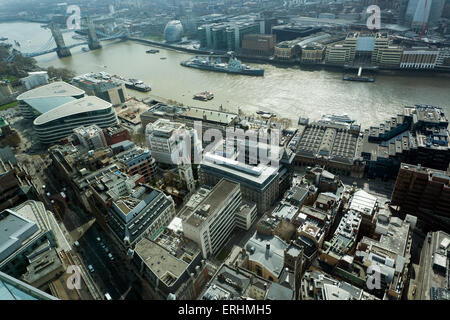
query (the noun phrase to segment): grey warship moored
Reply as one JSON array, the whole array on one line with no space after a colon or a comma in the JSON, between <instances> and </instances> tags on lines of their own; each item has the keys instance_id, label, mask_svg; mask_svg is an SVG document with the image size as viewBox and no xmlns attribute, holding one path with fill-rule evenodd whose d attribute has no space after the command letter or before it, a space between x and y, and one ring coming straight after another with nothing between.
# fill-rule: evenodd
<instances>
[{"instance_id":1,"label":"grey warship moored","mask_svg":"<svg viewBox=\"0 0 450 320\"><path fill-rule=\"evenodd\" d=\"M229 58L227 63L222 62L221 56L196 56L186 61L180 63L182 66L211 71L222 72L234 74L238 74L254 76L264 76L264 69L254 69L242 63L234 57L233 53L228 53Z\"/></svg>"}]
</instances>

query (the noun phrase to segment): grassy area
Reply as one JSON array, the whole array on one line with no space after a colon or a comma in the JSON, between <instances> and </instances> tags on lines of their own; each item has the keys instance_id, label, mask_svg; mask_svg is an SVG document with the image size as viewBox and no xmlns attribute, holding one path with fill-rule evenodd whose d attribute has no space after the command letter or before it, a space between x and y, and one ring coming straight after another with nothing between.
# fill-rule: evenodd
<instances>
[{"instance_id":1,"label":"grassy area","mask_svg":"<svg viewBox=\"0 0 450 320\"><path fill-rule=\"evenodd\" d=\"M17 77L10 75L5 75L7 76L3 76L2 75L1 80L8 80L10 82L16 81L17 79Z\"/></svg>"},{"instance_id":2,"label":"grassy area","mask_svg":"<svg viewBox=\"0 0 450 320\"><path fill-rule=\"evenodd\" d=\"M226 259L231 251L232 250L228 248L224 248L217 254L216 259L217 259L222 262Z\"/></svg>"},{"instance_id":3,"label":"grassy area","mask_svg":"<svg viewBox=\"0 0 450 320\"><path fill-rule=\"evenodd\" d=\"M17 101L13 101L13 102L3 105L0 106L0 110L6 110L6 109L14 107L18 105L18 102Z\"/></svg>"},{"instance_id":4,"label":"grassy area","mask_svg":"<svg viewBox=\"0 0 450 320\"><path fill-rule=\"evenodd\" d=\"M153 35L149 35L144 37L146 39L148 39L154 41L158 41L158 42L163 40L165 39L161 36Z\"/></svg>"}]
</instances>

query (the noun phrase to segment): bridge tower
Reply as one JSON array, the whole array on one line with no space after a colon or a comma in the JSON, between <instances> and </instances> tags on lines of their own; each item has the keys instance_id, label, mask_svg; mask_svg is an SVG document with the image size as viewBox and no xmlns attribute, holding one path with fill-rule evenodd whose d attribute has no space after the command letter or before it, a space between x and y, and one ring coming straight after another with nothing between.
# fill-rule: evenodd
<instances>
[{"instance_id":1,"label":"bridge tower","mask_svg":"<svg viewBox=\"0 0 450 320\"><path fill-rule=\"evenodd\" d=\"M93 22L92 21L90 18L87 18L88 32L88 46L90 50L93 50L98 49L102 47L99 40L98 39Z\"/></svg>"},{"instance_id":2,"label":"bridge tower","mask_svg":"<svg viewBox=\"0 0 450 320\"><path fill-rule=\"evenodd\" d=\"M52 23L50 26L50 29L56 43L57 47L56 54L57 52L58 57L62 58L63 57L71 56L71 52L70 51L66 46L61 32L58 26Z\"/></svg>"}]
</instances>

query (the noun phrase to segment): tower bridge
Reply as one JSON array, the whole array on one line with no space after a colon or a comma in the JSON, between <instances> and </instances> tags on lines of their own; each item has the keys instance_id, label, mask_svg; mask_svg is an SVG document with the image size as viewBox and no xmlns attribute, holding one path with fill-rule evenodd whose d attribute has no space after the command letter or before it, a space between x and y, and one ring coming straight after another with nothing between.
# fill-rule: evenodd
<instances>
[{"instance_id":1,"label":"tower bridge","mask_svg":"<svg viewBox=\"0 0 450 320\"><path fill-rule=\"evenodd\" d=\"M50 24L51 36L41 48L32 52L21 52L20 54L25 57L34 57L54 52L61 58L64 57L71 56L70 48L71 49L78 46L87 45L92 50L98 49L102 47L100 41L119 39L127 39L129 34L125 31L120 31L113 34L106 34L96 29L91 19L87 18L88 34L88 40L83 42L78 42L71 45L66 45L62 33L63 33L57 25L53 24ZM5 60L12 61L18 52L16 51L10 54L10 56Z\"/></svg>"}]
</instances>

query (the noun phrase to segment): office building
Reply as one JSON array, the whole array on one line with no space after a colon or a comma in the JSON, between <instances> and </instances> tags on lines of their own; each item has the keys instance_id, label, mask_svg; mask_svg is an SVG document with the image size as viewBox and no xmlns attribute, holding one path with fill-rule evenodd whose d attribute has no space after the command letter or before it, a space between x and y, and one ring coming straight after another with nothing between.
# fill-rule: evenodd
<instances>
[{"instance_id":1,"label":"office building","mask_svg":"<svg viewBox=\"0 0 450 320\"><path fill-rule=\"evenodd\" d=\"M301 46L298 44L302 41L299 39L295 40L288 40L280 42L279 43L275 45L274 52L274 56L276 59L283 60L290 60L298 58L301 53Z\"/></svg>"},{"instance_id":2,"label":"office building","mask_svg":"<svg viewBox=\"0 0 450 320\"><path fill-rule=\"evenodd\" d=\"M34 183L24 167L16 158L11 148L7 147L3 148L0 148L0 211L18 205L23 202L30 199L37 199L37 192Z\"/></svg>"},{"instance_id":3,"label":"office building","mask_svg":"<svg viewBox=\"0 0 450 320\"><path fill-rule=\"evenodd\" d=\"M78 88L65 82L55 82L29 90L19 95L17 99L19 105L19 109L23 117L28 120L33 120L37 117L62 105L84 97L85 95L85 91Z\"/></svg>"},{"instance_id":4,"label":"office building","mask_svg":"<svg viewBox=\"0 0 450 320\"><path fill-rule=\"evenodd\" d=\"M227 51L240 51L242 47L242 42L245 35L259 33L260 31L260 24L253 22L237 22L239 23L234 23L230 25L226 28L227 46Z\"/></svg>"},{"instance_id":5,"label":"office building","mask_svg":"<svg viewBox=\"0 0 450 320\"><path fill-rule=\"evenodd\" d=\"M90 125L95 124L103 129L118 124L118 120L114 109L110 103L94 96L88 96L78 99L74 99L40 115L33 122L33 126L39 141L43 144L49 144L54 143L70 135L74 129L82 125Z\"/></svg>"},{"instance_id":6,"label":"office building","mask_svg":"<svg viewBox=\"0 0 450 320\"><path fill-rule=\"evenodd\" d=\"M146 127L149 123L153 123L160 119L165 119L185 124L189 128L195 128L193 124L197 123L201 124L202 134L209 129L217 129L224 133L225 133L227 127L236 124L239 118L237 114L219 110L215 110L196 107L184 107L169 105L158 103L145 112L141 114L142 129ZM199 138L200 136L200 132L198 132Z\"/></svg>"},{"instance_id":7,"label":"office building","mask_svg":"<svg viewBox=\"0 0 450 320\"><path fill-rule=\"evenodd\" d=\"M178 214L183 220L182 224L184 236L196 242L201 249L204 259L217 253L228 240L235 226L235 216L241 204L241 193L239 184L223 179L195 206L187 205Z\"/></svg>"},{"instance_id":8,"label":"office building","mask_svg":"<svg viewBox=\"0 0 450 320\"><path fill-rule=\"evenodd\" d=\"M321 31L321 27L304 26L306 27L300 26L292 25L284 25L276 26L272 27L272 34L274 34L278 42L293 40L298 38L305 37L310 35Z\"/></svg>"},{"instance_id":9,"label":"office building","mask_svg":"<svg viewBox=\"0 0 450 320\"><path fill-rule=\"evenodd\" d=\"M194 107L190 107L182 113L178 118L177 121L186 124L187 127L191 128L195 128L195 124L196 122L200 124L202 129L201 138L205 132L210 129L215 129L219 130L223 133L225 133L227 127L234 126L232 125L236 124L239 118L237 114L220 110L213 110L204 108ZM200 136L200 132L198 132L199 138Z\"/></svg>"},{"instance_id":10,"label":"office building","mask_svg":"<svg viewBox=\"0 0 450 320\"><path fill-rule=\"evenodd\" d=\"M414 165L402 163L400 167L391 198L392 205L399 206L402 212L415 215L429 223L437 227L443 228L442 221L437 221L436 218L446 219L450 218L450 173L444 171L427 168L419 165ZM448 222L445 227L449 227Z\"/></svg>"},{"instance_id":11,"label":"office building","mask_svg":"<svg viewBox=\"0 0 450 320\"><path fill-rule=\"evenodd\" d=\"M283 285L269 281L242 268L230 266L224 264L216 273L209 283L207 287L201 295L202 300L294 300L294 290L285 285Z\"/></svg>"},{"instance_id":12,"label":"office building","mask_svg":"<svg viewBox=\"0 0 450 320\"><path fill-rule=\"evenodd\" d=\"M420 258L420 271L414 280L410 280L416 289L415 292L415 300L450 300L449 289L450 291L450 285L448 279L449 265L450 235L442 231L435 232L429 232L425 239Z\"/></svg>"},{"instance_id":13,"label":"office building","mask_svg":"<svg viewBox=\"0 0 450 320\"><path fill-rule=\"evenodd\" d=\"M129 131L125 128L120 125L114 125L103 129L104 134L106 141L109 146L128 140L128 141L132 139L131 138Z\"/></svg>"},{"instance_id":14,"label":"office building","mask_svg":"<svg viewBox=\"0 0 450 320\"><path fill-rule=\"evenodd\" d=\"M112 233L124 247L133 246L143 237L155 235L162 227L167 226L175 214L175 206L171 197L166 195L160 191L138 182L143 177L139 174L131 176L107 167L100 171L84 177L83 180L91 186L91 190L98 204L98 210L104 214L106 222Z\"/></svg>"},{"instance_id":15,"label":"office building","mask_svg":"<svg viewBox=\"0 0 450 320\"><path fill-rule=\"evenodd\" d=\"M376 33L375 36L373 51L372 58L372 63L377 63L380 59L379 55L380 55L382 49L389 47L389 41L388 34L386 33Z\"/></svg>"},{"instance_id":16,"label":"office building","mask_svg":"<svg viewBox=\"0 0 450 320\"><path fill-rule=\"evenodd\" d=\"M167 226L175 214L175 208L172 198L155 189L144 187L141 191L140 188L137 190L138 194L134 194L129 196L120 196L118 199L113 201L109 211L110 216L109 225L115 236L126 246L130 245L133 246L143 235L154 236L162 227Z\"/></svg>"},{"instance_id":17,"label":"office building","mask_svg":"<svg viewBox=\"0 0 450 320\"><path fill-rule=\"evenodd\" d=\"M155 179L158 172L155 159L151 155L150 151L139 147L133 147L133 148L123 151L115 155L116 160L124 165L124 168L127 173L132 176L136 174L142 175L145 179L145 183L150 183Z\"/></svg>"},{"instance_id":18,"label":"office building","mask_svg":"<svg viewBox=\"0 0 450 320\"><path fill-rule=\"evenodd\" d=\"M372 35L365 35L358 32L349 32L344 41L340 41L334 44L327 46L325 57L325 61L330 64L348 64L353 62L358 53L358 55L366 56L371 54L374 47L374 43L375 39Z\"/></svg>"},{"instance_id":19,"label":"office building","mask_svg":"<svg viewBox=\"0 0 450 320\"><path fill-rule=\"evenodd\" d=\"M329 64L335 64L342 65L350 61L350 49L347 47L345 47L343 42L339 42L329 46L327 46L325 53L325 62Z\"/></svg>"},{"instance_id":20,"label":"office building","mask_svg":"<svg viewBox=\"0 0 450 320\"><path fill-rule=\"evenodd\" d=\"M58 299L26 283L8 275L7 273L0 272L0 300L58 300Z\"/></svg>"},{"instance_id":21,"label":"office building","mask_svg":"<svg viewBox=\"0 0 450 320\"><path fill-rule=\"evenodd\" d=\"M212 186L216 184L223 178L227 179L239 184L241 189L243 198L256 203L258 214L262 215L266 211L278 200L290 186L290 182L292 177L292 172L280 162L279 166L261 163L256 166L247 165L236 160L224 157L216 154L205 153L199 171L199 180L201 184Z\"/></svg>"},{"instance_id":22,"label":"office building","mask_svg":"<svg viewBox=\"0 0 450 320\"><path fill-rule=\"evenodd\" d=\"M413 47L411 48L404 48L400 63L400 68L409 69L434 69L440 52L438 48L420 47Z\"/></svg>"},{"instance_id":23,"label":"office building","mask_svg":"<svg viewBox=\"0 0 450 320\"><path fill-rule=\"evenodd\" d=\"M89 126L84 126L76 128L73 131L78 140L83 146L89 150L93 150L105 147L107 146L106 140L104 136L103 131L96 125Z\"/></svg>"},{"instance_id":24,"label":"office building","mask_svg":"<svg viewBox=\"0 0 450 320\"><path fill-rule=\"evenodd\" d=\"M403 47L399 46L392 45L387 33L376 33L375 35L374 46L371 59L372 64L377 65L381 67L396 68L400 67L400 64L403 52Z\"/></svg>"},{"instance_id":25,"label":"office building","mask_svg":"<svg viewBox=\"0 0 450 320\"><path fill-rule=\"evenodd\" d=\"M2 231L0 235L1 239L0 244L0 271L14 277L20 277L27 272L27 268L30 264L32 259L36 254L45 250L50 250L58 247L57 239L53 230L55 222L52 213L46 210L43 203L29 200L14 208L3 210L0 214L0 227ZM45 273L44 268L41 273Z\"/></svg>"},{"instance_id":26,"label":"office building","mask_svg":"<svg viewBox=\"0 0 450 320\"><path fill-rule=\"evenodd\" d=\"M376 197L368 193L363 190L357 190L352 196L349 202L348 210L351 211L358 212L362 218L360 228L360 235L366 235L369 237L373 236L375 230L379 207L378 201Z\"/></svg>"},{"instance_id":27,"label":"office building","mask_svg":"<svg viewBox=\"0 0 450 320\"><path fill-rule=\"evenodd\" d=\"M439 48L439 52L438 56L436 60L436 67L439 67L446 68L450 66L450 48L446 47L448 48Z\"/></svg>"},{"instance_id":28,"label":"office building","mask_svg":"<svg viewBox=\"0 0 450 320\"><path fill-rule=\"evenodd\" d=\"M376 63L381 67L392 68L396 68L400 67L400 65L403 53L403 48L399 46L388 45L390 46L383 48L378 49L378 53L376 59Z\"/></svg>"},{"instance_id":29,"label":"office building","mask_svg":"<svg viewBox=\"0 0 450 320\"><path fill-rule=\"evenodd\" d=\"M371 267L375 272L375 280L379 284L379 288L366 288L381 298L386 299L400 300L407 283L411 259L412 232L416 219L409 217L403 221L397 217L388 216L383 214L379 216L377 223L377 231L381 233L379 240L375 240L364 236L358 244L355 254L355 259L361 263L366 268ZM371 273L366 270L366 278L368 279Z\"/></svg>"},{"instance_id":30,"label":"office building","mask_svg":"<svg viewBox=\"0 0 450 320\"><path fill-rule=\"evenodd\" d=\"M238 21L218 23L203 25L198 28L198 33L200 40L200 47L205 48L223 51L238 51L241 49L244 36L248 34L260 34L260 23L246 20L248 21Z\"/></svg>"},{"instance_id":31,"label":"office building","mask_svg":"<svg viewBox=\"0 0 450 320\"><path fill-rule=\"evenodd\" d=\"M416 105L412 107L405 107L403 113L398 115L383 123L378 127L371 127L365 130L363 140L361 151L361 155L366 163L366 173L368 177L374 177L376 176L385 178L396 177L399 169L402 162L415 165L420 164L425 167L446 171L450 163L450 156L448 123L443 110L439 107L424 105Z\"/></svg>"},{"instance_id":32,"label":"office building","mask_svg":"<svg viewBox=\"0 0 450 320\"><path fill-rule=\"evenodd\" d=\"M302 300L379 300L378 298L359 288L344 281L339 281L317 270L306 271L302 281L302 288L301 292L302 296Z\"/></svg>"},{"instance_id":33,"label":"office building","mask_svg":"<svg viewBox=\"0 0 450 320\"><path fill-rule=\"evenodd\" d=\"M241 204L236 212L235 216L236 228L239 228L243 230L248 231L255 222L256 220L257 214L256 205L253 203L248 201L242 200L242 204Z\"/></svg>"},{"instance_id":34,"label":"office building","mask_svg":"<svg viewBox=\"0 0 450 320\"><path fill-rule=\"evenodd\" d=\"M258 34L247 34L243 36L242 45L242 53L244 54L260 56L269 56L273 55L276 40L274 35Z\"/></svg>"},{"instance_id":35,"label":"office building","mask_svg":"<svg viewBox=\"0 0 450 320\"><path fill-rule=\"evenodd\" d=\"M91 73L93 72L75 77L72 79L72 83L83 90L89 95L94 95L106 101L110 102L114 106L122 104L126 102L129 98L126 87L124 83L112 80L108 77L104 77L101 73Z\"/></svg>"},{"instance_id":36,"label":"office building","mask_svg":"<svg viewBox=\"0 0 450 320\"><path fill-rule=\"evenodd\" d=\"M347 255L351 255L355 248L358 234L362 219L360 214L355 211L350 211L345 213L340 222L331 240L329 241L325 241L319 258L323 262L331 266L336 266L342 258Z\"/></svg>"},{"instance_id":37,"label":"office building","mask_svg":"<svg viewBox=\"0 0 450 320\"><path fill-rule=\"evenodd\" d=\"M325 56L325 53L326 47L319 43L311 43L313 44L304 45L301 49L301 63L306 63L304 64L313 63L318 63L322 62Z\"/></svg>"},{"instance_id":38,"label":"office building","mask_svg":"<svg viewBox=\"0 0 450 320\"><path fill-rule=\"evenodd\" d=\"M154 237L143 237L136 245L133 256L133 262L137 267L140 273L149 282L161 299L168 299L169 295L173 296L178 300L193 300L197 298L209 278L207 265L203 259L202 253L196 243L169 230L167 228Z\"/></svg>"},{"instance_id":39,"label":"office building","mask_svg":"<svg viewBox=\"0 0 450 320\"><path fill-rule=\"evenodd\" d=\"M165 119L173 121L179 121L178 117L187 110L187 107L176 106L174 105L169 105L162 103L157 103L149 108L148 110L144 112L140 115L142 128L145 129L149 123L155 122L160 119Z\"/></svg>"},{"instance_id":40,"label":"office building","mask_svg":"<svg viewBox=\"0 0 450 320\"><path fill-rule=\"evenodd\" d=\"M165 164L176 165L191 163L192 155L196 152L200 152L201 146L195 129L187 130L184 123L175 122L165 119L160 119L155 122L148 124L145 130L145 134L148 146L153 157L157 162Z\"/></svg>"}]
</instances>

